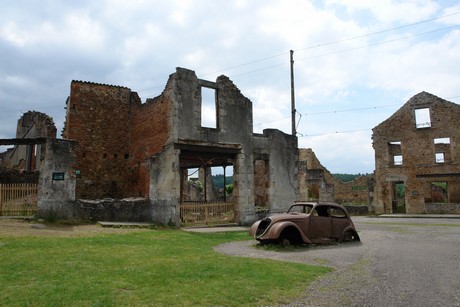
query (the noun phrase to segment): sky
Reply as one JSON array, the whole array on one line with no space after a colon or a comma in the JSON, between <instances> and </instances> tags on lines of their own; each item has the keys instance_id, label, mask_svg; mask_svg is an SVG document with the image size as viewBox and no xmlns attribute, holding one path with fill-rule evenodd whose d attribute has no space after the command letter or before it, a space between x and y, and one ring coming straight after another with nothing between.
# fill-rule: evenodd
<instances>
[{"instance_id":1,"label":"sky","mask_svg":"<svg viewBox=\"0 0 460 307\"><path fill-rule=\"evenodd\" d=\"M160 95L170 75L179 67L194 70L199 78L214 81L220 75L227 75L253 104L254 133L267 128L275 128L291 134L290 50L293 50L296 112L296 124L299 147L313 149L322 164L332 173L373 173L375 166L372 139L372 129L390 116L413 96L423 90L460 105L460 1L401 0L327 0L323 1L271 0L129 0L66 1L40 0L0 1L0 138L15 138L17 119L30 109L53 116L60 138L65 116L65 102L70 93L72 79L127 87L138 93L143 100Z\"/></svg>"}]
</instances>

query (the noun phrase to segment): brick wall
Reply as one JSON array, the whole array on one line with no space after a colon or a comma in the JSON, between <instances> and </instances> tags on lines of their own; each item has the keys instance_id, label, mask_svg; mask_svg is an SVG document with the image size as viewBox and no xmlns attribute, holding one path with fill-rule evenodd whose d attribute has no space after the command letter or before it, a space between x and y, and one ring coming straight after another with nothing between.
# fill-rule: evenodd
<instances>
[{"instance_id":1,"label":"brick wall","mask_svg":"<svg viewBox=\"0 0 460 307\"><path fill-rule=\"evenodd\" d=\"M78 147L76 151L76 162L75 169L81 173L77 178L77 187L76 192L77 198L102 198L109 197L116 198L130 196L130 184L128 174L130 174L129 162L129 135L131 90L125 87L111 86L87 82L71 81L71 95L67 102L67 114L65 127L63 135L65 138L78 141Z\"/></svg>"},{"instance_id":2,"label":"brick wall","mask_svg":"<svg viewBox=\"0 0 460 307\"><path fill-rule=\"evenodd\" d=\"M80 173L77 179L77 198L88 199L135 197L147 197L149 190L149 159L157 153L161 151L170 136L172 102L165 93L154 99L149 99L143 104L136 93L125 87L77 81L71 81L71 94L67 102L67 112L66 121L63 133L64 138L78 141L77 158L75 167Z\"/></svg>"},{"instance_id":3,"label":"brick wall","mask_svg":"<svg viewBox=\"0 0 460 307\"><path fill-rule=\"evenodd\" d=\"M161 151L167 142L170 136L171 126L171 121L172 101L167 98L166 94L153 99L148 99L145 104L137 103L133 105L132 112L131 138L132 168L137 181L132 184L133 193L139 196L148 197L150 178L148 171L148 158L153 156L157 153Z\"/></svg>"}]
</instances>

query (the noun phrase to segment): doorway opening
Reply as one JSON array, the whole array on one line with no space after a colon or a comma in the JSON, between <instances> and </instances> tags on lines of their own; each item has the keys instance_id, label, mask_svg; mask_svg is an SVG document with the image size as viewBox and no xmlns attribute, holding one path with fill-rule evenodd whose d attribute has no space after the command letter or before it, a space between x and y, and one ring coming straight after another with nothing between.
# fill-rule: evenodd
<instances>
[{"instance_id":1,"label":"doorway opening","mask_svg":"<svg viewBox=\"0 0 460 307\"><path fill-rule=\"evenodd\" d=\"M405 196L405 187L404 182L394 182L393 185L392 209L393 214L394 213L406 213Z\"/></svg>"}]
</instances>

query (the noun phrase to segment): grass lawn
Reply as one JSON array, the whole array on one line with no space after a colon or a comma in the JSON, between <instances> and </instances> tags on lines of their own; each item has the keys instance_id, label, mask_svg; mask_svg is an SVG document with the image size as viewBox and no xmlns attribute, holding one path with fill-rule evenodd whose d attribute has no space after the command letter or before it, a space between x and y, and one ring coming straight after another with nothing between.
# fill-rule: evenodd
<instances>
[{"instance_id":1,"label":"grass lawn","mask_svg":"<svg viewBox=\"0 0 460 307\"><path fill-rule=\"evenodd\" d=\"M38 306L86 306L131 305L230 306L249 305L253 306L272 305L286 302L302 293L312 280L330 271L328 268L265 260L227 256L214 252L212 247L224 242L249 239L247 233L218 233L210 234L190 233L172 229L151 229L140 231L72 237L49 236L45 237L17 236L12 237L0 235L0 301L3 306L27 305Z\"/></svg>"}]
</instances>

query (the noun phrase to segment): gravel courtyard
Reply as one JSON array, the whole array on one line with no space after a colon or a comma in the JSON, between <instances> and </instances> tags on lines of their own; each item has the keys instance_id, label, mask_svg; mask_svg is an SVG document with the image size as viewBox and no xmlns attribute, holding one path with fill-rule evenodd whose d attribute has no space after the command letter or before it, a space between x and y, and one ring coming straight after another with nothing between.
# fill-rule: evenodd
<instances>
[{"instance_id":1,"label":"gravel courtyard","mask_svg":"<svg viewBox=\"0 0 460 307\"><path fill-rule=\"evenodd\" d=\"M240 256L266 258L328 266L336 269L312 285L301 294L301 299L291 302L289 306L460 306L460 219L396 218L380 218L354 217L353 220L363 242L328 246L298 248L291 251L277 251L256 247L256 241L244 242L234 242L218 246L214 249L221 253Z\"/></svg>"}]
</instances>

